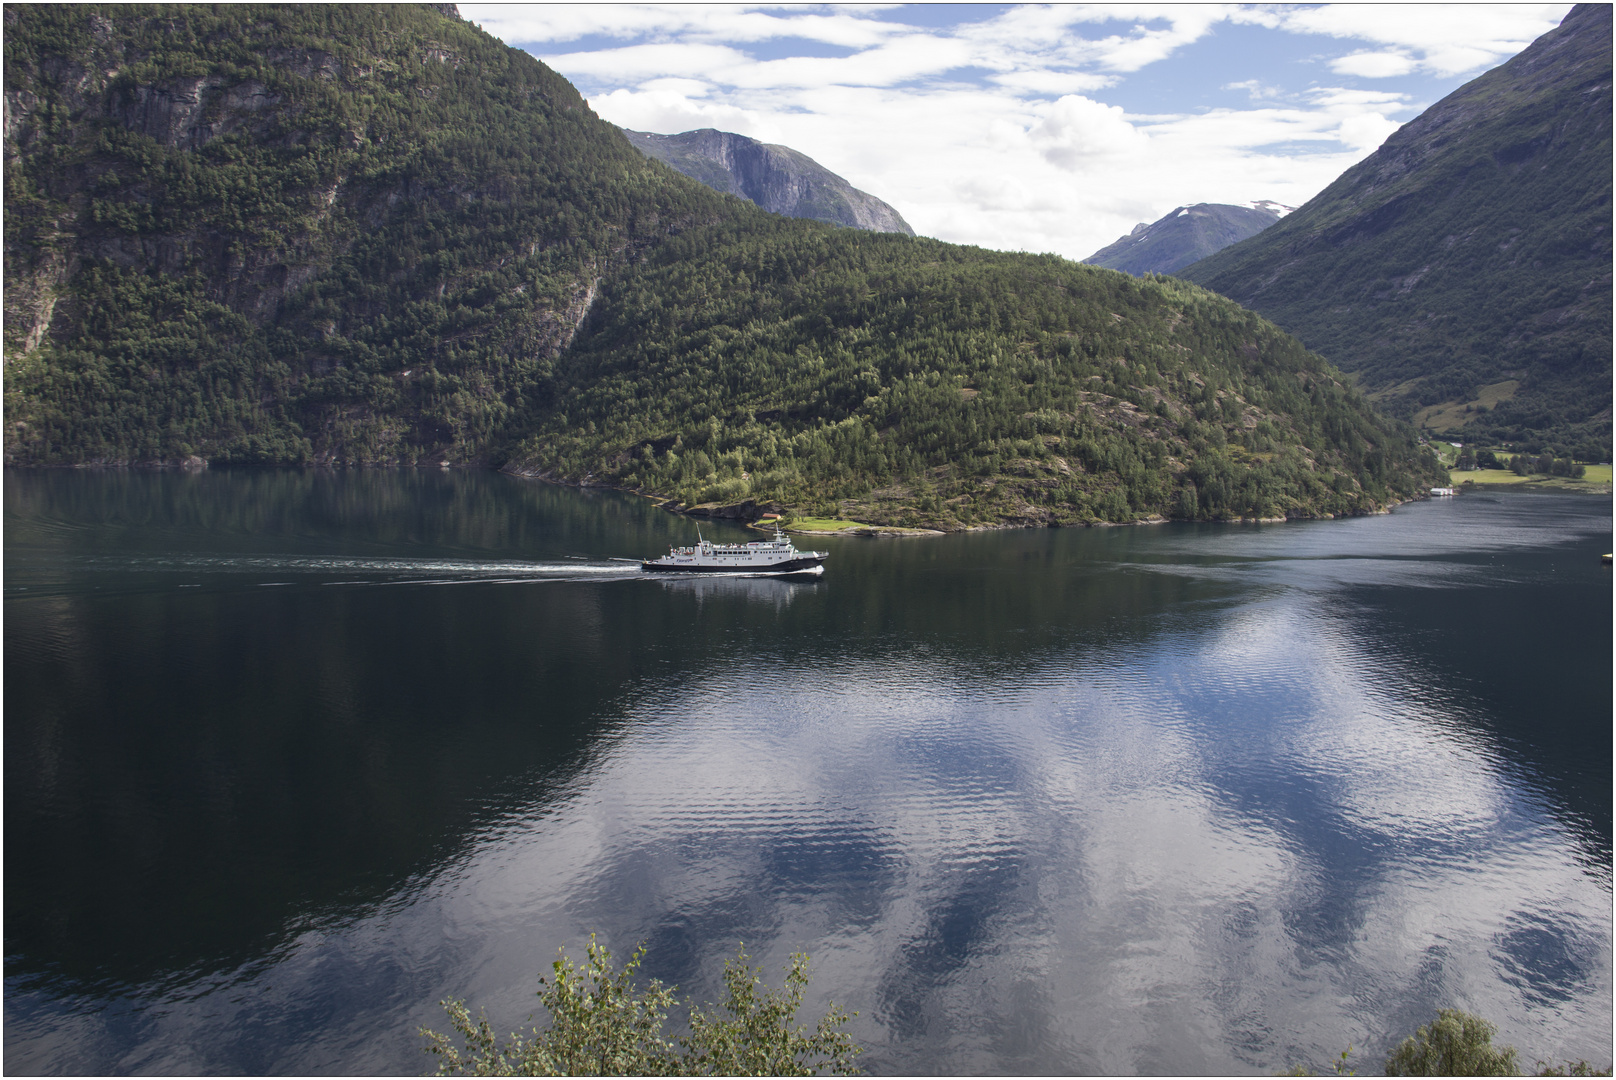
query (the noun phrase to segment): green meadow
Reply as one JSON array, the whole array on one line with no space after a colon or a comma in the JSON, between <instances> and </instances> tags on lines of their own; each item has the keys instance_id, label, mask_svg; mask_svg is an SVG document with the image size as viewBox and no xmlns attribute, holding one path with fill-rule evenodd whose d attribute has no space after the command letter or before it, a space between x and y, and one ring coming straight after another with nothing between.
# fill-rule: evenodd
<instances>
[{"instance_id":1,"label":"green meadow","mask_svg":"<svg viewBox=\"0 0 1616 1080\"><path fill-rule=\"evenodd\" d=\"M853 529L875 527L866 523L843 519L803 517L785 519L782 523L782 528L795 532L836 532ZM766 528L769 523L762 523Z\"/></svg>"},{"instance_id":2,"label":"green meadow","mask_svg":"<svg viewBox=\"0 0 1616 1080\"><path fill-rule=\"evenodd\" d=\"M1548 488L1589 492L1609 492L1612 486L1613 466L1607 465L1585 465L1585 475L1579 479L1538 474L1522 477L1509 470L1477 469L1468 471L1450 470L1450 485L1458 487L1468 484L1491 487L1511 487L1530 486L1537 489Z\"/></svg>"},{"instance_id":3,"label":"green meadow","mask_svg":"<svg viewBox=\"0 0 1616 1080\"><path fill-rule=\"evenodd\" d=\"M906 528L883 525L877 525L845 519L804 517L784 518L780 523L782 528L792 533L834 533L864 529L874 529L885 535L910 533L919 534L930 534L936 530ZM757 528L768 529L773 527L773 521L764 520L753 524Z\"/></svg>"}]
</instances>

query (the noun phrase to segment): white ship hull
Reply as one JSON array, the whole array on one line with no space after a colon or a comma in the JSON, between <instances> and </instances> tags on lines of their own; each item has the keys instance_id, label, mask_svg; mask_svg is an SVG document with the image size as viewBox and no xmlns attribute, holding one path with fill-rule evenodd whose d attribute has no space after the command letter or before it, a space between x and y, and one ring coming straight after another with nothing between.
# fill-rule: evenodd
<instances>
[{"instance_id":1,"label":"white ship hull","mask_svg":"<svg viewBox=\"0 0 1616 1080\"><path fill-rule=\"evenodd\" d=\"M820 573L829 552L800 551L777 529L773 539L742 544L716 544L704 540L691 547L673 547L667 556L643 561L640 566L644 572L690 574L713 573L789 574L794 573Z\"/></svg>"}]
</instances>

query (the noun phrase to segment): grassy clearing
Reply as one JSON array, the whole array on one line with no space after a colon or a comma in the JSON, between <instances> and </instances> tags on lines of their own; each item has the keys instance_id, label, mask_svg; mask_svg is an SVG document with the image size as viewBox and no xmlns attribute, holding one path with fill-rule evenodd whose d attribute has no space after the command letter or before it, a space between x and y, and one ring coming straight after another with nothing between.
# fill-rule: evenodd
<instances>
[{"instance_id":1,"label":"grassy clearing","mask_svg":"<svg viewBox=\"0 0 1616 1080\"><path fill-rule=\"evenodd\" d=\"M780 526L788 532L812 534L830 534L863 530L872 530L868 535L896 536L905 535L921 536L937 534L937 530L924 528L912 528L887 525L873 525L847 519L815 518L797 518L782 521ZM766 530L772 529L774 522L765 520L755 523L753 527Z\"/></svg>"},{"instance_id":2,"label":"grassy clearing","mask_svg":"<svg viewBox=\"0 0 1616 1080\"><path fill-rule=\"evenodd\" d=\"M1451 469L1455 464L1461 448L1446 441L1433 439L1428 444L1436 453L1441 462Z\"/></svg>"},{"instance_id":3,"label":"grassy clearing","mask_svg":"<svg viewBox=\"0 0 1616 1080\"><path fill-rule=\"evenodd\" d=\"M1469 401L1439 403L1420 410L1415 416L1415 424L1424 429L1435 431L1451 431L1459 428L1496 408L1499 403L1513 398L1519 388L1518 380L1506 380L1482 387L1477 392L1477 397Z\"/></svg>"},{"instance_id":4,"label":"grassy clearing","mask_svg":"<svg viewBox=\"0 0 1616 1080\"><path fill-rule=\"evenodd\" d=\"M1496 486L1511 486L1529 483L1535 478L1519 476L1509 470L1501 470L1481 469L1465 471L1455 469L1450 471L1450 485L1459 486L1468 481L1477 485Z\"/></svg>"},{"instance_id":5,"label":"grassy clearing","mask_svg":"<svg viewBox=\"0 0 1616 1080\"><path fill-rule=\"evenodd\" d=\"M801 517L782 521L782 528L795 532L834 532L851 529L876 527L865 523L843 519ZM770 523L760 523L767 527Z\"/></svg>"},{"instance_id":6,"label":"grassy clearing","mask_svg":"<svg viewBox=\"0 0 1616 1080\"><path fill-rule=\"evenodd\" d=\"M1470 471L1450 470L1450 485L1458 487L1467 483L1494 488L1508 486L1526 486L1587 492L1604 490L1608 491L1612 484L1613 467L1609 465L1585 465L1585 477L1578 479L1555 477L1538 474L1526 477L1518 476L1510 470L1481 469Z\"/></svg>"}]
</instances>

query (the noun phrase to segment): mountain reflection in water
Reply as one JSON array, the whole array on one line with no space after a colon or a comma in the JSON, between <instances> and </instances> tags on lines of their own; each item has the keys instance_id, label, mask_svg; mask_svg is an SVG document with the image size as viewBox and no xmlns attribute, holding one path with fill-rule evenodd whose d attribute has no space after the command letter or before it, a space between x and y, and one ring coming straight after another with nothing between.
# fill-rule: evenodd
<instances>
[{"instance_id":1,"label":"mountain reflection in water","mask_svg":"<svg viewBox=\"0 0 1616 1080\"><path fill-rule=\"evenodd\" d=\"M532 1012L536 976L563 943L576 955L592 929L620 953L645 940L649 973L713 999L722 962L742 939L775 978L792 950L814 956L810 1012L830 998L854 1009L870 1072L1271 1072L1361 1046L1360 1069L1446 1004L1487 1015L1524 1056L1608 1058L1611 1035L1611 705L1610 500L1511 494L1411 505L1382 518L1261 526L1016 531L893 541L833 537L823 579L655 578L624 562L694 540L695 525L626 496L551 488L490 474L242 472L6 475L6 1059L12 1072L420 1072L416 1026L444 1026L437 1000L465 996L507 1030ZM740 528L702 524L717 539L744 539Z\"/></svg>"}]
</instances>

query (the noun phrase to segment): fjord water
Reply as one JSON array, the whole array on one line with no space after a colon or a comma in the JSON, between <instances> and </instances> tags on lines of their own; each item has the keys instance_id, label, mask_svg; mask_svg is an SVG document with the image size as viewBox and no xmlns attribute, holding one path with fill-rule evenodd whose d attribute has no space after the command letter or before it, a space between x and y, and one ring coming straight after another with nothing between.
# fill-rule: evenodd
<instances>
[{"instance_id":1,"label":"fjord water","mask_svg":"<svg viewBox=\"0 0 1616 1080\"><path fill-rule=\"evenodd\" d=\"M1510 493L1410 504L1382 517L1304 523L1009 531L899 540L832 538L822 580L653 580L627 562L694 538L697 526L632 497L469 472L7 472L5 483L5 1056L10 1073L416 1073L430 1068L416 1027L446 1027L437 1001L461 996L509 1031L535 1010L536 977L563 944L577 958L592 930L621 955L646 942L646 970L704 1001L718 997L721 965L742 940L776 983L791 951L813 955L809 1016L831 999L849 1008L871 1073L1270 1073L1356 1048L1361 1072L1442 1006L1486 1015L1524 1057L1609 1059L1612 1034L1611 803L1611 500ZM744 529L714 522L708 537L743 538Z\"/></svg>"}]
</instances>

